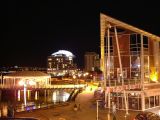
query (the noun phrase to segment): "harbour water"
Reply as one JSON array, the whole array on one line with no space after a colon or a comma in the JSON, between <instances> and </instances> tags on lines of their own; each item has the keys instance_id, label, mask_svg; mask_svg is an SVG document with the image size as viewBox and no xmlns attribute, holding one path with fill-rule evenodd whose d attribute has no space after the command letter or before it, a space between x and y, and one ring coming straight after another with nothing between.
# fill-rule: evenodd
<instances>
[{"instance_id":1,"label":"harbour water","mask_svg":"<svg viewBox=\"0 0 160 120\"><path fill-rule=\"evenodd\" d=\"M0 97L0 117L2 117L7 116L8 112L8 109L11 109L15 111L16 112L26 111L30 111L34 109L37 109L45 107L52 106L56 104L61 104L59 103L66 102L70 96L71 90L60 90L56 89L58 90L27 90L25 94L23 90L1 90Z\"/></svg>"}]
</instances>

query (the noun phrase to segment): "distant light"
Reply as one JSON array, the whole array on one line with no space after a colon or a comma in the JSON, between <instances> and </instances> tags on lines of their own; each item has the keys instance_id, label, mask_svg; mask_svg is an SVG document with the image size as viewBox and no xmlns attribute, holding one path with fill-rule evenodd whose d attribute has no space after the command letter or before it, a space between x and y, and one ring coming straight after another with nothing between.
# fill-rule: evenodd
<instances>
[{"instance_id":1,"label":"distant light","mask_svg":"<svg viewBox=\"0 0 160 120\"><path fill-rule=\"evenodd\" d=\"M35 85L36 83L34 81L30 80L29 83L29 85Z\"/></svg>"},{"instance_id":2,"label":"distant light","mask_svg":"<svg viewBox=\"0 0 160 120\"><path fill-rule=\"evenodd\" d=\"M77 76L73 75L73 79L76 79L76 77Z\"/></svg>"},{"instance_id":3,"label":"distant light","mask_svg":"<svg viewBox=\"0 0 160 120\"><path fill-rule=\"evenodd\" d=\"M22 80L17 83L21 86L25 85L24 84L24 81Z\"/></svg>"},{"instance_id":4,"label":"distant light","mask_svg":"<svg viewBox=\"0 0 160 120\"><path fill-rule=\"evenodd\" d=\"M62 97L62 101L64 102L69 98L70 94L66 92L64 92L64 95Z\"/></svg>"},{"instance_id":5,"label":"distant light","mask_svg":"<svg viewBox=\"0 0 160 120\"><path fill-rule=\"evenodd\" d=\"M35 95L35 100L38 100L38 94L36 90Z\"/></svg>"},{"instance_id":6,"label":"distant light","mask_svg":"<svg viewBox=\"0 0 160 120\"><path fill-rule=\"evenodd\" d=\"M48 57L48 61L51 61L53 59L49 58Z\"/></svg>"},{"instance_id":7,"label":"distant light","mask_svg":"<svg viewBox=\"0 0 160 120\"><path fill-rule=\"evenodd\" d=\"M57 97L56 92L53 92L52 97L52 101L55 103L57 99Z\"/></svg>"},{"instance_id":8,"label":"distant light","mask_svg":"<svg viewBox=\"0 0 160 120\"><path fill-rule=\"evenodd\" d=\"M18 66L14 66L14 68L18 68Z\"/></svg>"},{"instance_id":9,"label":"distant light","mask_svg":"<svg viewBox=\"0 0 160 120\"><path fill-rule=\"evenodd\" d=\"M17 98L18 96L18 101L20 101L20 90L18 90L18 95Z\"/></svg>"}]
</instances>

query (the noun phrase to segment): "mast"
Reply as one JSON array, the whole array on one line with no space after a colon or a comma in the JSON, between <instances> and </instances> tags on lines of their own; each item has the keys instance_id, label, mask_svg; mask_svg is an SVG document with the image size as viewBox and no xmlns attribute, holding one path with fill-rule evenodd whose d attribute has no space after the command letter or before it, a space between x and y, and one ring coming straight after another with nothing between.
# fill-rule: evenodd
<instances>
[{"instance_id":1,"label":"mast","mask_svg":"<svg viewBox=\"0 0 160 120\"><path fill-rule=\"evenodd\" d=\"M118 40L117 31L116 27L114 27L115 35L116 42L118 55L119 62L120 68L121 77L122 81L122 87L124 87L124 79L123 74L122 65L120 53L119 44ZM125 89L123 88L124 99L125 103L126 114L128 114L128 106L127 102L126 93Z\"/></svg>"},{"instance_id":2,"label":"mast","mask_svg":"<svg viewBox=\"0 0 160 120\"><path fill-rule=\"evenodd\" d=\"M108 50L107 63L107 79L109 83L109 87L108 98L108 103L109 111L111 107L110 98L110 86L111 88L110 79L110 27L111 27L109 23L107 26L107 42L105 43L108 43L108 48L107 52Z\"/></svg>"}]
</instances>

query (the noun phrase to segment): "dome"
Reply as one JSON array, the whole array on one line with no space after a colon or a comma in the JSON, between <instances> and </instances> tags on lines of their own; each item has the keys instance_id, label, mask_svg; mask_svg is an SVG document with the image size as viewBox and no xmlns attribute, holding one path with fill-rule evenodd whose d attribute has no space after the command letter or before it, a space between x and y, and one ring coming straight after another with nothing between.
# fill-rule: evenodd
<instances>
[{"instance_id":1,"label":"dome","mask_svg":"<svg viewBox=\"0 0 160 120\"><path fill-rule=\"evenodd\" d=\"M54 56L65 55L67 57L74 57L74 56L70 51L64 50L60 50L56 52L51 55Z\"/></svg>"},{"instance_id":2,"label":"dome","mask_svg":"<svg viewBox=\"0 0 160 120\"><path fill-rule=\"evenodd\" d=\"M49 77L51 76L47 74L40 71L16 71L18 72L11 73L7 75L4 76L7 77L16 77L14 78L18 77L16 78L21 77Z\"/></svg>"}]
</instances>

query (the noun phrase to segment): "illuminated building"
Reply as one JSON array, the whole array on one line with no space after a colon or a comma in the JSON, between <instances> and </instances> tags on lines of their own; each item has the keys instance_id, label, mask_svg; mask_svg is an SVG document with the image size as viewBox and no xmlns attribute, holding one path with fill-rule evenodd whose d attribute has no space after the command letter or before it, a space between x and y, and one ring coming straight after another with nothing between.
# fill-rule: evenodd
<instances>
[{"instance_id":1,"label":"illuminated building","mask_svg":"<svg viewBox=\"0 0 160 120\"><path fill-rule=\"evenodd\" d=\"M101 45L101 70L103 71L104 81L104 86L106 94L105 101L107 101L106 107L112 108L111 102L115 102L117 109L125 109L127 114L129 110L142 110L142 111L146 110L160 106L160 48L160 37L125 23L103 14L100 14L100 31L101 41L100 39Z\"/></svg>"},{"instance_id":2,"label":"illuminated building","mask_svg":"<svg viewBox=\"0 0 160 120\"><path fill-rule=\"evenodd\" d=\"M52 75L53 76L63 76L70 75L68 76L72 75L72 73L76 70L76 66L73 62L73 58L75 57L71 52L64 50L60 50L54 53L50 56L48 56L47 63L48 73Z\"/></svg>"},{"instance_id":3,"label":"illuminated building","mask_svg":"<svg viewBox=\"0 0 160 120\"><path fill-rule=\"evenodd\" d=\"M99 55L97 53L93 52L86 52L84 58L85 56L84 60L85 58L85 71L94 71L96 67L99 68L100 66Z\"/></svg>"},{"instance_id":4,"label":"illuminated building","mask_svg":"<svg viewBox=\"0 0 160 120\"><path fill-rule=\"evenodd\" d=\"M1 86L3 88L19 88L25 84L27 84L28 88L32 87L35 88L49 88L51 84L51 76L45 73L38 71L15 71L17 72L10 73L4 76L4 79L0 82L2 83Z\"/></svg>"}]
</instances>

